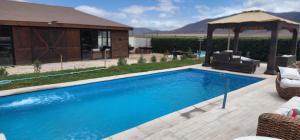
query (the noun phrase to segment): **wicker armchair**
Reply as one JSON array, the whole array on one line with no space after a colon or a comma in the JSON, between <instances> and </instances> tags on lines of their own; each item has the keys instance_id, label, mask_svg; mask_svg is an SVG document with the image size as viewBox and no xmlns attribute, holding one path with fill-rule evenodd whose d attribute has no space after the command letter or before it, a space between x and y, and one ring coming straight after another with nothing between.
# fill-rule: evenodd
<instances>
[{"instance_id":1,"label":"wicker armchair","mask_svg":"<svg viewBox=\"0 0 300 140\"><path fill-rule=\"evenodd\" d=\"M277 138L287 140L300 140L300 119L297 119L281 115L277 114L267 113L263 113L265 114L260 115L258 123L257 134L257 136L263 136Z\"/></svg>"},{"instance_id":2,"label":"wicker armchair","mask_svg":"<svg viewBox=\"0 0 300 140\"><path fill-rule=\"evenodd\" d=\"M278 93L280 97L286 100L288 100L295 96L300 96L300 88L296 87L298 88L294 87L286 88L282 88L280 85L281 77L279 73L276 80L276 88Z\"/></svg>"}]
</instances>

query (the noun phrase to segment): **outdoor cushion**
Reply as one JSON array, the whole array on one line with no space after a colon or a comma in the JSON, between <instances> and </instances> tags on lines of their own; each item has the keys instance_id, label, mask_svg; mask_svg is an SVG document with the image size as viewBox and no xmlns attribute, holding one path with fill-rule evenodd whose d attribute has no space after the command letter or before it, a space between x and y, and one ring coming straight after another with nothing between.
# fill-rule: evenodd
<instances>
[{"instance_id":1,"label":"outdoor cushion","mask_svg":"<svg viewBox=\"0 0 300 140\"><path fill-rule=\"evenodd\" d=\"M282 57L293 57L293 55L282 55Z\"/></svg>"},{"instance_id":2,"label":"outdoor cushion","mask_svg":"<svg viewBox=\"0 0 300 140\"><path fill-rule=\"evenodd\" d=\"M291 98L290 100L279 107L279 109L277 109L274 113L282 115L287 115L290 110L294 108L300 108L300 97L294 96L296 97Z\"/></svg>"},{"instance_id":3,"label":"outdoor cushion","mask_svg":"<svg viewBox=\"0 0 300 140\"><path fill-rule=\"evenodd\" d=\"M281 78L283 79L285 78L295 80L300 80L300 75L298 71L298 69L294 68L280 67L279 67Z\"/></svg>"},{"instance_id":4,"label":"outdoor cushion","mask_svg":"<svg viewBox=\"0 0 300 140\"><path fill-rule=\"evenodd\" d=\"M242 56L241 59L243 61L252 61L253 59L245 57Z\"/></svg>"},{"instance_id":5,"label":"outdoor cushion","mask_svg":"<svg viewBox=\"0 0 300 140\"><path fill-rule=\"evenodd\" d=\"M300 89L300 80L296 80L286 79L287 78L283 79L280 81L280 87L283 88L298 88L299 87Z\"/></svg>"},{"instance_id":6,"label":"outdoor cushion","mask_svg":"<svg viewBox=\"0 0 300 140\"><path fill-rule=\"evenodd\" d=\"M257 136L249 136L245 137L242 137L234 139L235 140L279 140L281 139L267 137Z\"/></svg>"},{"instance_id":7,"label":"outdoor cushion","mask_svg":"<svg viewBox=\"0 0 300 140\"><path fill-rule=\"evenodd\" d=\"M233 52L233 50L224 50L224 52Z\"/></svg>"},{"instance_id":8,"label":"outdoor cushion","mask_svg":"<svg viewBox=\"0 0 300 140\"><path fill-rule=\"evenodd\" d=\"M298 109L292 109L288 112L287 116L290 117L296 118L300 118L300 110Z\"/></svg>"},{"instance_id":9,"label":"outdoor cushion","mask_svg":"<svg viewBox=\"0 0 300 140\"><path fill-rule=\"evenodd\" d=\"M232 55L232 58L241 58L241 56L236 55Z\"/></svg>"}]
</instances>

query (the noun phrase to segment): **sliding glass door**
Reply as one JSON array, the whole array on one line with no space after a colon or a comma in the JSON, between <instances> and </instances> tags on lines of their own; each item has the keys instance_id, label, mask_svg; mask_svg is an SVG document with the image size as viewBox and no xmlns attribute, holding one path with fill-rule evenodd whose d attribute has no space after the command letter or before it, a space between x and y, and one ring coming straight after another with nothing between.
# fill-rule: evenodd
<instances>
[{"instance_id":1,"label":"sliding glass door","mask_svg":"<svg viewBox=\"0 0 300 140\"><path fill-rule=\"evenodd\" d=\"M12 38L12 34L11 27L5 26L0 26L0 65L3 66L9 65L13 65L13 49Z\"/></svg>"},{"instance_id":2,"label":"sliding glass door","mask_svg":"<svg viewBox=\"0 0 300 140\"><path fill-rule=\"evenodd\" d=\"M94 30L81 30L81 50L82 58L83 60L96 59L103 59L104 57L104 50L112 50L111 49L111 33L110 31ZM111 51L109 51L106 55L107 58L110 58L111 54Z\"/></svg>"}]
</instances>

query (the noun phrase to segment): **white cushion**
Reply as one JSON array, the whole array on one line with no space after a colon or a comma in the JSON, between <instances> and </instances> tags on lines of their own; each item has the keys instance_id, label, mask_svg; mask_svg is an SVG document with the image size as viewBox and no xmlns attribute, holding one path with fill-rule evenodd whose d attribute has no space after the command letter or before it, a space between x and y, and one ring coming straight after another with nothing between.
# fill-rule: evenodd
<instances>
[{"instance_id":1,"label":"white cushion","mask_svg":"<svg viewBox=\"0 0 300 140\"><path fill-rule=\"evenodd\" d=\"M280 81L280 87L283 88L292 88L290 87L300 88L300 80L296 80L286 79L287 78L283 79Z\"/></svg>"},{"instance_id":2,"label":"white cushion","mask_svg":"<svg viewBox=\"0 0 300 140\"><path fill-rule=\"evenodd\" d=\"M215 51L214 54L219 54L221 52L219 51Z\"/></svg>"},{"instance_id":3,"label":"white cushion","mask_svg":"<svg viewBox=\"0 0 300 140\"><path fill-rule=\"evenodd\" d=\"M300 75L298 71L298 69L294 68L280 67L279 68L282 80L283 79L285 78L295 80L300 80Z\"/></svg>"},{"instance_id":4,"label":"white cushion","mask_svg":"<svg viewBox=\"0 0 300 140\"><path fill-rule=\"evenodd\" d=\"M241 56L236 55L232 55L232 58L240 58Z\"/></svg>"},{"instance_id":5,"label":"white cushion","mask_svg":"<svg viewBox=\"0 0 300 140\"><path fill-rule=\"evenodd\" d=\"M234 139L235 140L279 140L281 139L267 137L257 136L249 136L245 137L242 137Z\"/></svg>"},{"instance_id":6,"label":"white cushion","mask_svg":"<svg viewBox=\"0 0 300 140\"><path fill-rule=\"evenodd\" d=\"M280 108L278 109L273 113L282 115L287 116L287 115L290 110L289 108Z\"/></svg>"},{"instance_id":7,"label":"white cushion","mask_svg":"<svg viewBox=\"0 0 300 140\"><path fill-rule=\"evenodd\" d=\"M294 96L296 97L291 98L290 100L279 107L279 109L277 109L274 113L282 115L287 115L290 110L292 109L299 108L300 110L300 97Z\"/></svg>"},{"instance_id":8,"label":"white cushion","mask_svg":"<svg viewBox=\"0 0 300 140\"><path fill-rule=\"evenodd\" d=\"M282 55L282 57L293 57L293 55Z\"/></svg>"},{"instance_id":9,"label":"white cushion","mask_svg":"<svg viewBox=\"0 0 300 140\"><path fill-rule=\"evenodd\" d=\"M251 58L243 57L242 55L241 60L246 61L252 61L252 59Z\"/></svg>"},{"instance_id":10,"label":"white cushion","mask_svg":"<svg viewBox=\"0 0 300 140\"><path fill-rule=\"evenodd\" d=\"M233 52L233 50L224 50L224 52Z\"/></svg>"}]
</instances>

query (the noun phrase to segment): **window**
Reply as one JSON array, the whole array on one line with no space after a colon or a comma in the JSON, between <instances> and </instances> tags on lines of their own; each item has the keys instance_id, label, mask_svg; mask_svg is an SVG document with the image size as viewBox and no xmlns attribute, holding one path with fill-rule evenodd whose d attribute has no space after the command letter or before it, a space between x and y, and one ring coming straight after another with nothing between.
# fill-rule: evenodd
<instances>
[{"instance_id":1,"label":"window","mask_svg":"<svg viewBox=\"0 0 300 140\"><path fill-rule=\"evenodd\" d=\"M98 34L98 46L99 48L106 47L111 47L111 32L109 31L99 31Z\"/></svg>"}]
</instances>

